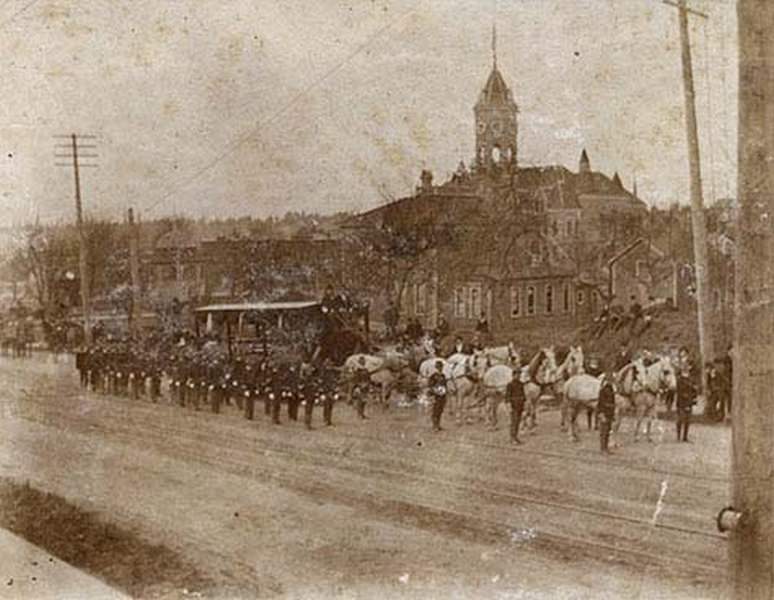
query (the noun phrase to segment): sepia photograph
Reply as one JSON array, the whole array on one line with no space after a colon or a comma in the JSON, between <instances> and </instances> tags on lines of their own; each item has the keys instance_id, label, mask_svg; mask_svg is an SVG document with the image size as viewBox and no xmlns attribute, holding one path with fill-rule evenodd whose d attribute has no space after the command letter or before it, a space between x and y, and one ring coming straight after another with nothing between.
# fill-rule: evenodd
<instances>
[{"instance_id":1,"label":"sepia photograph","mask_svg":"<svg viewBox=\"0 0 774 600\"><path fill-rule=\"evenodd\" d=\"M0 481L0 600L118 599L478 600L770 600L774 594L774 2L755 0L0 0Z\"/></svg>"}]
</instances>

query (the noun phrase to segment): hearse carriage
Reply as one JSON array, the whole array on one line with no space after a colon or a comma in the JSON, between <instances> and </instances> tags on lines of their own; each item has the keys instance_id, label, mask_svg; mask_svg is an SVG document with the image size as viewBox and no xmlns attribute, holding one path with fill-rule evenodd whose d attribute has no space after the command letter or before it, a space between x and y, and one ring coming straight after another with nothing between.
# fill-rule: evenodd
<instances>
[{"instance_id":1,"label":"hearse carriage","mask_svg":"<svg viewBox=\"0 0 774 600\"><path fill-rule=\"evenodd\" d=\"M260 354L267 353L297 356L306 360L328 360L338 365L343 363L347 356L368 346L369 315L367 305L356 305L330 310L324 302L306 301L287 301L283 302L261 302L213 304L194 309L196 333L214 335L225 341L230 355Z\"/></svg>"}]
</instances>

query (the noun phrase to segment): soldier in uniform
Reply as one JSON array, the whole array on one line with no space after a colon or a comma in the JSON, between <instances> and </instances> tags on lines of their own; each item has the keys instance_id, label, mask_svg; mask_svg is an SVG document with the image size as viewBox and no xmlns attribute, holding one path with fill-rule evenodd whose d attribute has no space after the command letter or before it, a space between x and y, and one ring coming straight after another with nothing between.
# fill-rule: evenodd
<instances>
[{"instance_id":1,"label":"soldier in uniform","mask_svg":"<svg viewBox=\"0 0 774 600\"><path fill-rule=\"evenodd\" d=\"M161 386L162 366L152 359L148 362L147 371L150 379L149 384L149 394L152 402L157 402L161 395Z\"/></svg>"},{"instance_id":2,"label":"soldier in uniform","mask_svg":"<svg viewBox=\"0 0 774 600\"><path fill-rule=\"evenodd\" d=\"M354 385L353 389L355 404L358 416L362 419L367 419L365 414L366 396L371 383L371 376L370 372L366 367L365 358L361 356L358 361L358 365L354 373L353 381Z\"/></svg>"},{"instance_id":3,"label":"soldier in uniform","mask_svg":"<svg viewBox=\"0 0 774 600\"><path fill-rule=\"evenodd\" d=\"M298 417L298 409L303 393L304 383L294 365L290 365L286 371L285 392L285 396L287 404L287 415L289 420L297 421Z\"/></svg>"},{"instance_id":4,"label":"soldier in uniform","mask_svg":"<svg viewBox=\"0 0 774 600\"><path fill-rule=\"evenodd\" d=\"M81 347L77 350L75 357L75 366L79 373L80 384L82 388L86 388L88 384L88 354L85 348Z\"/></svg>"},{"instance_id":5,"label":"soldier in uniform","mask_svg":"<svg viewBox=\"0 0 774 600\"><path fill-rule=\"evenodd\" d=\"M609 453L609 440L615 413L615 389L613 383L613 377L612 373L606 372L602 377L602 381L599 394L597 406L597 412L599 420L600 442L600 449L602 453Z\"/></svg>"},{"instance_id":6,"label":"soldier in uniform","mask_svg":"<svg viewBox=\"0 0 774 600\"><path fill-rule=\"evenodd\" d=\"M271 374L271 380L269 396L271 404L271 414L272 422L278 425L281 423L280 418L280 414L282 395L284 392L284 383L282 379L281 373L279 368L273 366Z\"/></svg>"},{"instance_id":7,"label":"soldier in uniform","mask_svg":"<svg viewBox=\"0 0 774 600\"><path fill-rule=\"evenodd\" d=\"M320 395L323 407L323 419L326 426L332 426L332 414L334 404L338 397L336 382L336 371L331 368L330 360L326 359L323 364L320 379L320 387L321 393Z\"/></svg>"},{"instance_id":8,"label":"soldier in uniform","mask_svg":"<svg viewBox=\"0 0 774 600\"><path fill-rule=\"evenodd\" d=\"M442 431L441 418L445 407L448 391L446 378L443 373L443 361L437 361L435 367L435 371L430 377L428 383L429 387L429 391L433 399L432 410L432 423L434 431Z\"/></svg>"},{"instance_id":9,"label":"soldier in uniform","mask_svg":"<svg viewBox=\"0 0 774 600\"><path fill-rule=\"evenodd\" d=\"M314 407L320 393L320 388L318 384L318 379L315 373L311 373L307 372L304 382L303 392L304 414L304 422L307 430L312 430L312 420Z\"/></svg>"}]
</instances>

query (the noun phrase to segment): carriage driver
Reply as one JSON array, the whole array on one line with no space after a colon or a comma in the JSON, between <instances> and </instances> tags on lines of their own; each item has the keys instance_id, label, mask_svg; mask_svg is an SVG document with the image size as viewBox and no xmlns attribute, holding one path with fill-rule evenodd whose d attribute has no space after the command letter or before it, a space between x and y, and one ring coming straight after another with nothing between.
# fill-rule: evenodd
<instances>
[{"instance_id":1,"label":"carriage driver","mask_svg":"<svg viewBox=\"0 0 774 600\"><path fill-rule=\"evenodd\" d=\"M432 419L433 431L442 431L441 419L445 406L448 392L446 378L443 373L443 362L438 360L435 364L435 371L430 377L428 382L429 390L433 400L432 409Z\"/></svg>"},{"instance_id":2,"label":"carriage driver","mask_svg":"<svg viewBox=\"0 0 774 600\"><path fill-rule=\"evenodd\" d=\"M615 413L615 401L614 374L608 368L602 376L597 406L597 413L599 421L600 443L600 449L602 453L610 453L609 446L609 440Z\"/></svg>"}]
</instances>

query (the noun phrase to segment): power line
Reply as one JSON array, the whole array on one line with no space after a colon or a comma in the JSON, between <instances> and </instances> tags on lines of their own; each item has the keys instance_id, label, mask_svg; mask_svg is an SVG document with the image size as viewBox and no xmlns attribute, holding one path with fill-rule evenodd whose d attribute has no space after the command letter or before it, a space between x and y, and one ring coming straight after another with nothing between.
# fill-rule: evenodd
<instances>
[{"instance_id":1,"label":"power line","mask_svg":"<svg viewBox=\"0 0 774 600\"><path fill-rule=\"evenodd\" d=\"M417 7L415 6L389 22L358 46L341 60L326 71L309 85L292 97L290 101L271 114L248 132L230 143L217 155L202 167L181 181L149 207L144 210L147 215L178 191L212 169L246 143L262 128L272 123L300 101L303 97L341 69L350 61L364 50L375 40L394 27L399 21L416 12Z\"/></svg>"}]
</instances>

